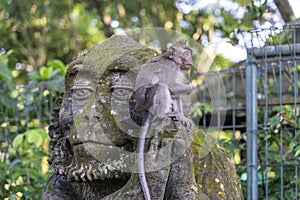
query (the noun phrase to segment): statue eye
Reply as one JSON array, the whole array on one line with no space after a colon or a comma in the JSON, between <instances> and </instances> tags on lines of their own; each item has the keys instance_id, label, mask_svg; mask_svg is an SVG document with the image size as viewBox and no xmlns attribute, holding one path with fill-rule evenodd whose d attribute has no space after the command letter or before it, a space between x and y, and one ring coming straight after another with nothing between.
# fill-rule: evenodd
<instances>
[{"instance_id":1,"label":"statue eye","mask_svg":"<svg viewBox=\"0 0 300 200\"><path fill-rule=\"evenodd\" d=\"M86 88L76 88L71 91L73 91L73 95L72 96L74 100L80 101L88 99L93 92L93 90Z\"/></svg>"},{"instance_id":2,"label":"statue eye","mask_svg":"<svg viewBox=\"0 0 300 200\"><path fill-rule=\"evenodd\" d=\"M123 96L127 94L129 92L127 90L123 89L115 89L114 91L114 95L115 94L119 96Z\"/></svg>"},{"instance_id":3,"label":"statue eye","mask_svg":"<svg viewBox=\"0 0 300 200\"><path fill-rule=\"evenodd\" d=\"M132 89L128 88L123 87L125 88L118 87L120 88L114 88L113 91L112 96L113 94L113 98L123 101L129 98L130 98L131 92L132 94Z\"/></svg>"}]
</instances>

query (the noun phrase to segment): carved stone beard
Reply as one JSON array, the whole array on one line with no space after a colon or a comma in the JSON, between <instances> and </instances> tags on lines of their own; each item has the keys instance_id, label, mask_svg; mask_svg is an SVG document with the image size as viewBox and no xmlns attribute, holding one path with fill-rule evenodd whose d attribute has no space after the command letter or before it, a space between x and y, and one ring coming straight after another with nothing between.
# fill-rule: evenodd
<instances>
[{"instance_id":1,"label":"carved stone beard","mask_svg":"<svg viewBox=\"0 0 300 200\"><path fill-rule=\"evenodd\" d=\"M68 141L67 137L61 137L56 141L51 139L51 142L56 143L51 157L49 158L49 162L51 166L52 171L56 174L64 175L71 181L78 181L78 182L82 181L86 182L87 181L99 180L112 179L117 179L121 178L126 180L129 178L127 174L123 172L117 170L113 170L109 167L95 159L93 156L87 154L85 155L80 155L85 158L82 160L80 156L77 157L73 155L72 147ZM69 135L69 130L65 130L64 134Z\"/></svg>"},{"instance_id":2,"label":"carved stone beard","mask_svg":"<svg viewBox=\"0 0 300 200\"><path fill-rule=\"evenodd\" d=\"M115 170L96 159L87 151L81 150L78 156L74 151L74 148L80 148L80 146L84 149L83 145L76 145L75 147L70 140L70 136L72 131L77 131L74 124L74 115L72 107L72 91L66 91L64 98L60 97L57 102L58 108L54 109L52 114L53 116L52 124L49 127L49 134L51 138L50 142L50 146L52 154L48 160L52 170L56 174L67 176L68 180L81 182L81 181L85 182L88 181L110 179L120 179L128 180L128 174L118 170Z\"/></svg>"}]
</instances>

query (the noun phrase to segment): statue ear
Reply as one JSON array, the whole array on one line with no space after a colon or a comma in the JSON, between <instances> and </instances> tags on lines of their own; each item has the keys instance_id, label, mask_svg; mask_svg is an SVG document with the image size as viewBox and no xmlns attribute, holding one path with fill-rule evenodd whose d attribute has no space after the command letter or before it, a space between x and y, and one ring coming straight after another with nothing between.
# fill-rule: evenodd
<instances>
[{"instance_id":1,"label":"statue ear","mask_svg":"<svg viewBox=\"0 0 300 200\"><path fill-rule=\"evenodd\" d=\"M171 47L169 48L168 49L165 54L164 54L166 58L172 58L170 59L174 58L175 49Z\"/></svg>"}]
</instances>

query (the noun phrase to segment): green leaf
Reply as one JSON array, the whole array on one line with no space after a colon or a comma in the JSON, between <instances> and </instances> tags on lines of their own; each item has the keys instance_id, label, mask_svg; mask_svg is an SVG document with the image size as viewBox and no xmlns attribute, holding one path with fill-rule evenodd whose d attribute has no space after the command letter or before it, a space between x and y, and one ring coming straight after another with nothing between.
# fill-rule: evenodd
<instances>
[{"instance_id":1,"label":"green leaf","mask_svg":"<svg viewBox=\"0 0 300 200\"><path fill-rule=\"evenodd\" d=\"M206 103L204 103L204 108L206 111L211 113L212 111L212 106L210 104Z\"/></svg>"},{"instance_id":2,"label":"green leaf","mask_svg":"<svg viewBox=\"0 0 300 200\"><path fill-rule=\"evenodd\" d=\"M33 129L29 130L24 133L26 136L28 142L30 143L34 143L36 147L40 147L44 139L47 139L48 135L44 129L36 128L38 129Z\"/></svg>"},{"instance_id":3,"label":"green leaf","mask_svg":"<svg viewBox=\"0 0 300 200\"><path fill-rule=\"evenodd\" d=\"M40 136L41 135L43 140L50 139L49 135L48 134L45 130L44 130L40 132Z\"/></svg>"},{"instance_id":4,"label":"green leaf","mask_svg":"<svg viewBox=\"0 0 300 200\"><path fill-rule=\"evenodd\" d=\"M295 153L294 157L297 157L300 153L300 146L299 146L295 149Z\"/></svg>"},{"instance_id":5,"label":"green leaf","mask_svg":"<svg viewBox=\"0 0 300 200\"><path fill-rule=\"evenodd\" d=\"M261 173L258 173L257 177L257 181L258 185L262 185L263 183L263 177Z\"/></svg>"},{"instance_id":6,"label":"green leaf","mask_svg":"<svg viewBox=\"0 0 300 200\"><path fill-rule=\"evenodd\" d=\"M295 140L292 140L289 145L289 148L292 149L295 147Z\"/></svg>"},{"instance_id":7,"label":"green leaf","mask_svg":"<svg viewBox=\"0 0 300 200\"><path fill-rule=\"evenodd\" d=\"M243 173L240 178L241 181L247 181L247 173Z\"/></svg>"},{"instance_id":8,"label":"green leaf","mask_svg":"<svg viewBox=\"0 0 300 200\"><path fill-rule=\"evenodd\" d=\"M34 143L36 146L36 147L40 147L43 141L43 139L42 134L41 136L40 134L36 136Z\"/></svg>"},{"instance_id":9,"label":"green leaf","mask_svg":"<svg viewBox=\"0 0 300 200\"><path fill-rule=\"evenodd\" d=\"M13 86L12 79L13 77L11 71L8 66L8 60L6 57L5 59L1 58L0 63L0 79L2 79L7 85L10 90L12 90Z\"/></svg>"},{"instance_id":10,"label":"green leaf","mask_svg":"<svg viewBox=\"0 0 300 200\"><path fill-rule=\"evenodd\" d=\"M27 141L30 143L32 143L36 140L39 135L39 133L35 131L30 131L32 132L26 132L29 133L25 135L27 135Z\"/></svg>"},{"instance_id":11,"label":"green leaf","mask_svg":"<svg viewBox=\"0 0 300 200\"><path fill-rule=\"evenodd\" d=\"M12 74L8 67L7 68L7 63L5 63L1 62L0 65L0 76L4 77L6 81L8 81L12 80Z\"/></svg>"},{"instance_id":12,"label":"green leaf","mask_svg":"<svg viewBox=\"0 0 300 200\"><path fill-rule=\"evenodd\" d=\"M24 134L20 134L18 135L14 138L14 139L12 144L14 148L16 148L23 142L24 138Z\"/></svg>"},{"instance_id":13,"label":"green leaf","mask_svg":"<svg viewBox=\"0 0 300 200\"><path fill-rule=\"evenodd\" d=\"M39 69L41 79L46 80L50 78L51 76L52 68L48 68L44 66L40 68L40 71Z\"/></svg>"},{"instance_id":14,"label":"green leaf","mask_svg":"<svg viewBox=\"0 0 300 200\"><path fill-rule=\"evenodd\" d=\"M269 124L272 130L274 130L274 129L279 127L276 126L280 125L281 121L282 123L283 117L281 115L277 115L276 113L276 115L270 118L269 120Z\"/></svg>"},{"instance_id":15,"label":"green leaf","mask_svg":"<svg viewBox=\"0 0 300 200\"><path fill-rule=\"evenodd\" d=\"M59 73L64 74L66 73L67 66L60 60L56 59L52 59L54 60L51 60L47 62L47 66L52 67L54 69L59 71Z\"/></svg>"}]
</instances>

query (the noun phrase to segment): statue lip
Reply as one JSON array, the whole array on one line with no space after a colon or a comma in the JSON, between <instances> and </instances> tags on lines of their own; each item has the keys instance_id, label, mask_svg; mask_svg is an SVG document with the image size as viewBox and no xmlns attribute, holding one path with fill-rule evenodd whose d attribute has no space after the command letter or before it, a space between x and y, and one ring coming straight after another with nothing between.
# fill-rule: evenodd
<instances>
[{"instance_id":1,"label":"statue lip","mask_svg":"<svg viewBox=\"0 0 300 200\"><path fill-rule=\"evenodd\" d=\"M109 148L114 147L119 148L126 145L128 143L120 144L115 144L111 142L110 143L106 142L108 143L102 141L86 140L82 141L80 141L72 143L73 146L78 146L88 144L98 144L96 145L111 147Z\"/></svg>"}]
</instances>

